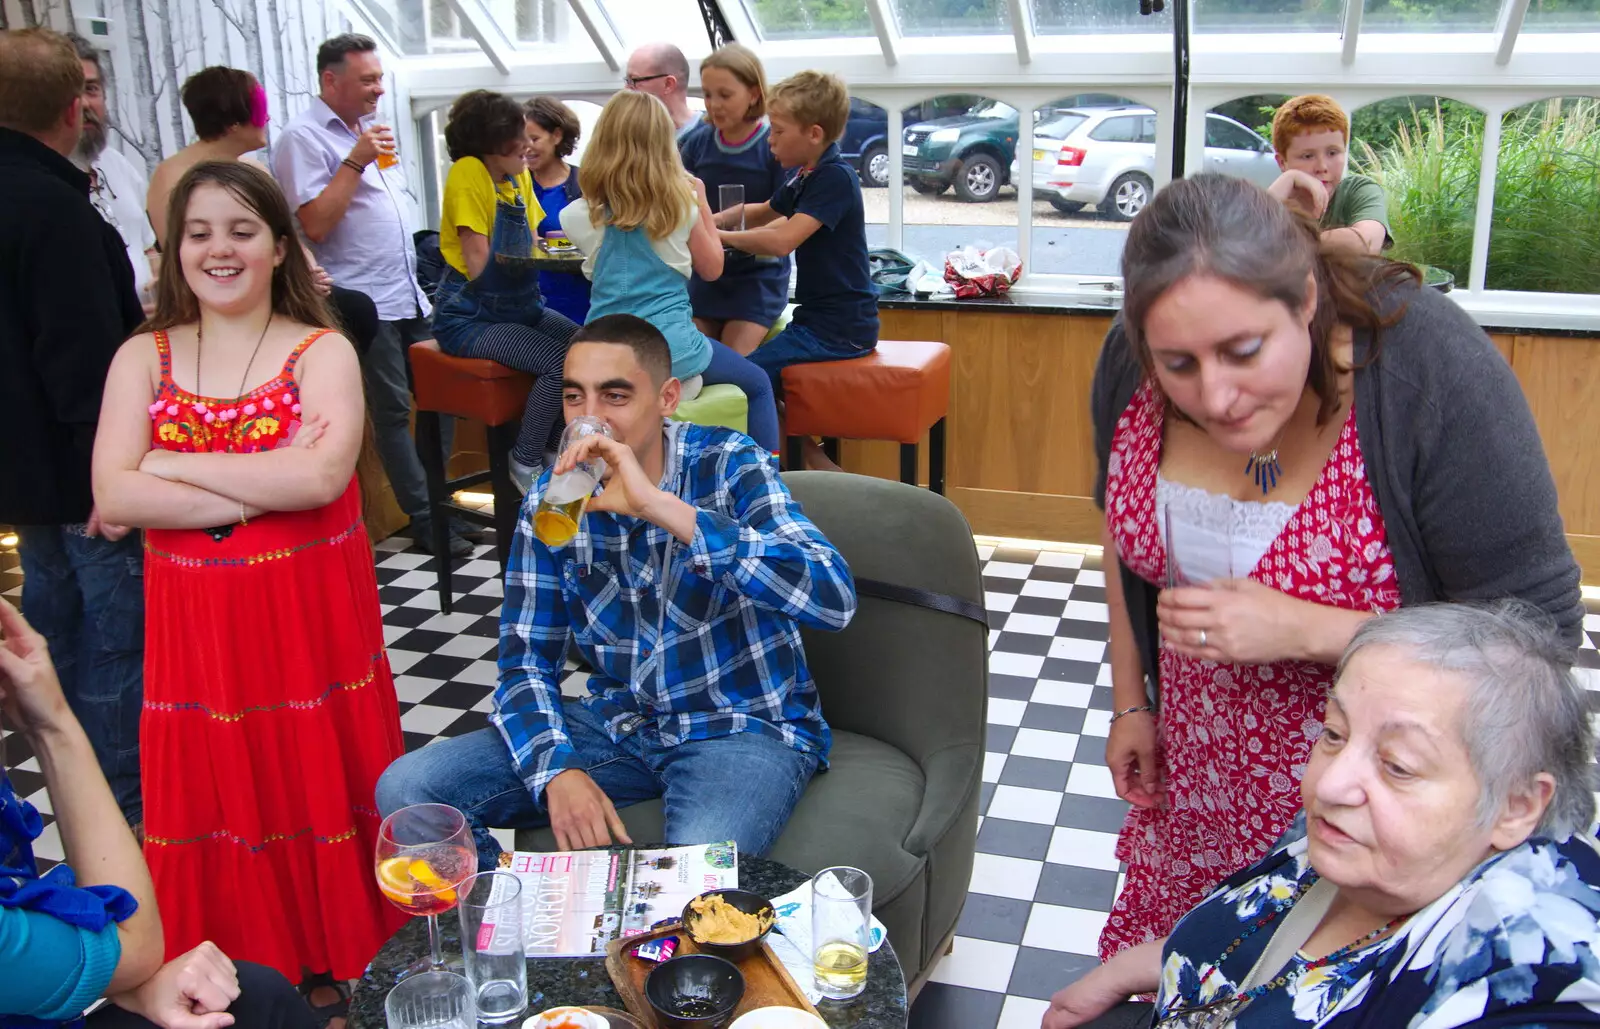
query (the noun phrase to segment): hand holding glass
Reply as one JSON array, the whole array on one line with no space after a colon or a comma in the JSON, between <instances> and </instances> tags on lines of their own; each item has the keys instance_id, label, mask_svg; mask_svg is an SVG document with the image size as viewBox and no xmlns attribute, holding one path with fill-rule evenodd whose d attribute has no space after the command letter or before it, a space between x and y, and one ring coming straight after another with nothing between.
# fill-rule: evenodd
<instances>
[{"instance_id":1,"label":"hand holding glass","mask_svg":"<svg viewBox=\"0 0 1600 1029\"><path fill-rule=\"evenodd\" d=\"M548 547L565 546L577 533L588 501L605 475L606 467L604 460L596 458L578 464L571 470L552 477L541 496L534 514L534 532L536 537ZM569 421L562 435L559 454L564 455L569 447L584 437L597 434L614 438L608 425L601 419L591 416L579 416Z\"/></svg>"},{"instance_id":2,"label":"hand holding glass","mask_svg":"<svg viewBox=\"0 0 1600 1029\"><path fill-rule=\"evenodd\" d=\"M737 218L731 222L724 219L717 220L719 227L730 230L744 230L745 224L743 207L745 203L745 187L741 184L721 184L718 190L718 214L725 214L737 209Z\"/></svg>"},{"instance_id":3,"label":"hand holding glass","mask_svg":"<svg viewBox=\"0 0 1600 1029\"><path fill-rule=\"evenodd\" d=\"M461 883L476 872L477 857L468 820L460 810L444 804L420 804L401 808L387 817L381 825L375 859L375 870L380 890L396 906L410 914L427 916L430 942L430 958L420 960L406 970L405 975L446 968L436 916L457 906Z\"/></svg>"}]
</instances>

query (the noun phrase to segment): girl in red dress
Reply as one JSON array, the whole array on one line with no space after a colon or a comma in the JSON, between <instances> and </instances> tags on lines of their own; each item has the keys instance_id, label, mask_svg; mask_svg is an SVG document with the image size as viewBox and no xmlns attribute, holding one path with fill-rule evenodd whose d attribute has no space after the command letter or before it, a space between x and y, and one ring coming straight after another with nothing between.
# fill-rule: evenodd
<instances>
[{"instance_id":1,"label":"girl in red dress","mask_svg":"<svg viewBox=\"0 0 1600 1029\"><path fill-rule=\"evenodd\" d=\"M242 162L206 162L186 172L173 192L155 316L121 349L108 375L94 457L95 498L106 521L146 528L147 637L142 725L146 855L163 912L168 955L180 954L208 938L233 955L272 966L296 982L356 978L404 917L382 898L371 870L380 820L372 798L377 776L403 751L395 693L384 647L375 576L355 471L365 423L360 371L354 349L331 325L280 190L263 170Z\"/></svg>"}]
</instances>

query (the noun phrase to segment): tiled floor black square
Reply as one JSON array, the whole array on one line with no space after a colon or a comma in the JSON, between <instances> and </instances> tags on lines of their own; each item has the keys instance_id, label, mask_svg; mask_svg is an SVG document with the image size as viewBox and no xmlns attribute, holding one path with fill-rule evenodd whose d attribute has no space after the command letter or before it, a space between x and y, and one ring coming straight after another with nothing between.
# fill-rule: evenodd
<instances>
[{"instance_id":1,"label":"tiled floor black square","mask_svg":"<svg viewBox=\"0 0 1600 1029\"><path fill-rule=\"evenodd\" d=\"M1057 992L1100 964L1099 958L1032 947L1022 947L1018 949L1008 990L1009 994L1047 1001Z\"/></svg>"},{"instance_id":2,"label":"tiled floor black square","mask_svg":"<svg viewBox=\"0 0 1600 1029\"><path fill-rule=\"evenodd\" d=\"M1041 669L1040 678L1044 679L1091 684L1095 682L1099 669L1098 662L1079 661L1062 658L1047 658ZM1063 624L1070 624L1064 619Z\"/></svg>"},{"instance_id":3,"label":"tiled floor black square","mask_svg":"<svg viewBox=\"0 0 1600 1029\"><path fill-rule=\"evenodd\" d=\"M1052 831L1050 826L1031 823L986 817L978 833L977 850L983 853L1038 860L1042 860L1048 852Z\"/></svg>"},{"instance_id":4,"label":"tiled floor black square","mask_svg":"<svg viewBox=\"0 0 1600 1029\"><path fill-rule=\"evenodd\" d=\"M1014 742L1017 731L1015 727L991 722L986 725L985 750L991 753L1005 753L1009 751Z\"/></svg>"},{"instance_id":5,"label":"tiled floor black square","mask_svg":"<svg viewBox=\"0 0 1600 1029\"><path fill-rule=\"evenodd\" d=\"M406 673L414 676L431 679L448 680L453 678L471 663L470 659L453 657L434 653L430 653L414 664Z\"/></svg>"},{"instance_id":6,"label":"tiled floor black square","mask_svg":"<svg viewBox=\"0 0 1600 1029\"><path fill-rule=\"evenodd\" d=\"M998 698L1026 701L1032 696L1036 683L1033 679L990 672L989 678L989 696Z\"/></svg>"},{"instance_id":7,"label":"tiled floor black square","mask_svg":"<svg viewBox=\"0 0 1600 1029\"><path fill-rule=\"evenodd\" d=\"M1032 703L1026 708L1021 727L1071 733L1080 733L1085 723L1086 709L1056 704Z\"/></svg>"},{"instance_id":8,"label":"tiled floor black square","mask_svg":"<svg viewBox=\"0 0 1600 1029\"><path fill-rule=\"evenodd\" d=\"M1060 792L1064 790L1072 766L1070 762L1053 761L1016 755L1009 755L999 778L1000 784Z\"/></svg>"},{"instance_id":9,"label":"tiled floor black square","mask_svg":"<svg viewBox=\"0 0 1600 1029\"><path fill-rule=\"evenodd\" d=\"M1013 607L1011 612L1059 618L1063 616L1067 600L1033 596L1019 596Z\"/></svg>"},{"instance_id":10,"label":"tiled floor black square","mask_svg":"<svg viewBox=\"0 0 1600 1029\"><path fill-rule=\"evenodd\" d=\"M1058 825L1115 834L1120 833L1130 806L1127 802L1117 799L1073 795L1062 806L1056 820Z\"/></svg>"},{"instance_id":11,"label":"tiled floor black square","mask_svg":"<svg viewBox=\"0 0 1600 1029\"><path fill-rule=\"evenodd\" d=\"M1118 874L1112 871L1046 862L1043 867L1034 897L1034 902L1101 911L1109 910L1116 894Z\"/></svg>"},{"instance_id":12,"label":"tiled floor black square","mask_svg":"<svg viewBox=\"0 0 1600 1029\"><path fill-rule=\"evenodd\" d=\"M1019 632L999 632L992 648L999 652L1037 656L1043 657L1048 653L1053 642L1053 637L1038 634Z\"/></svg>"},{"instance_id":13,"label":"tiled floor black square","mask_svg":"<svg viewBox=\"0 0 1600 1029\"><path fill-rule=\"evenodd\" d=\"M958 936L1020 945L1032 905L1027 901L973 893L968 898L957 927Z\"/></svg>"},{"instance_id":14,"label":"tiled floor black square","mask_svg":"<svg viewBox=\"0 0 1600 1029\"><path fill-rule=\"evenodd\" d=\"M1028 578L1038 581L1076 584L1080 569L1073 568L1048 566L1040 564L1035 564ZM1073 592L1073 599L1077 599L1075 586Z\"/></svg>"},{"instance_id":15,"label":"tiled floor black square","mask_svg":"<svg viewBox=\"0 0 1600 1029\"><path fill-rule=\"evenodd\" d=\"M928 982L910 1010L908 1029L975 1029L979 1027L991 1027L997 1024L1004 1001L1003 994L934 982Z\"/></svg>"},{"instance_id":16,"label":"tiled floor black square","mask_svg":"<svg viewBox=\"0 0 1600 1029\"><path fill-rule=\"evenodd\" d=\"M1102 737L1090 736L1080 736L1075 756L1075 762L1087 763L1106 766L1106 739Z\"/></svg>"}]
</instances>

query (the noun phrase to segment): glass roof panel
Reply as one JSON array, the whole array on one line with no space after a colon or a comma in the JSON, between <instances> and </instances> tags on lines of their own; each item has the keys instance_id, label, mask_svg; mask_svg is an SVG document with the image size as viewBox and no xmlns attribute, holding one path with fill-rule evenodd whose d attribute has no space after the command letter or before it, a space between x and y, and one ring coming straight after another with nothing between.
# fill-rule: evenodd
<instances>
[{"instance_id":1,"label":"glass roof panel","mask_svg":"<svg viewBox=\"0 0 1600 1029\"><path fill-rule=\"evenodd\" d=\"M711 52L711 46L697 0L600 0L599 4L615 33L629 51L643 44L651 42L667 42L676 45L694 65ZM552 2L567 7L565 0L516 0L516 2Z\"/></svg>"},{"instance_id":2,"label":"glass roof panel","mask_svg":"<svg viewBox=\"0 0 1600 1029\"><path fill-rule=\"evenodd\" d=\"M1522 28L1523 32L1600 32L1600 0L1532 0L1527 10Z\"/></svg>"},{"instance_id":3,"label":"glass roof panel","mask_svg":"<svg viewBox=\"0 0 1600 1029\"><path fill-rule=\"evenodd\" d=\"M864 0L744 0L745 7L764 39L783 40L831 37L857 37L874 35L875 31Z\"/></svg>"},{"instance_id":4,"label":"glass roof panel","mask_svg":"<svg viewBox=\"0 0 1600 1029\"><path fill-rule=\"evenodd\" d=\"M468 54L481 52L480 45L447 0L353 0L406 55ZM485 0L485 6L504 37L519 47L560 47L566 60L592 60L598 56L587 33L573 17L570 6L565 0Z\"/></svg>"},{"instance_id":5,"label":"glass roof panel","mask_svg":"<svg viewBox=\"0 0 1600 1029\"><path fill-rule=\"evenodd\" d=\"M1140 15L1137 0L1032 0L1035 29L1041 35L1116 33L1172 33L1172 23L1170 9L1148 15Z\"/></svg>"},{"instance_id":6,"label":"glass roof panel","mask_svg":"<svg viewBox=\"0 0 1600 1029\"><path fill-rule=\"evenodd\" d=\"M1276 32L1338 32L1342 28L1343 0L1194 0L1194 25L1197 32L1271 33Z\"/></svg>"},{"instance_id":7,"label":"glass roof panel","mask_svg":"<svg viewBox=\"0 0 1600 1029\"><path fill-rule=\"evenodd\" d=\"M1009 9L1004 0L892 0L900 31L907 36L958 36L1007 34L1011 32Z\"/></svg>"},{"instance_id":8,"label":"glass roof panel","mask_svg":"<svg viewBox=\"0 0 1600 1029\"><path fill-rule=\"evenodd\" d=\"M1491 32L1495 27L1500 7L1500 0L1367 0L1362 23L1362 32Z\"/></svg>"}]
</instances>

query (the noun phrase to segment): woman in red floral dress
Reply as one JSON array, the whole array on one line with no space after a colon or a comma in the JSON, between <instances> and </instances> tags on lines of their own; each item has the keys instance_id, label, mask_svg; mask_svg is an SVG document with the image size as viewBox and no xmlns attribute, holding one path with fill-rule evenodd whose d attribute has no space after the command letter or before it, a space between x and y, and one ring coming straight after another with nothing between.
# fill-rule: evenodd
<instances>
[{"instance_id":1,"label":"woman in red floral dress","mask_svg":"<svg viewBox=\"0 0 1600 1029\"><path fill-rule=\"evenodd\" d=\"M1101 958L1161 937L1224 878L1257 861L1289 826L1299 807L1299 785L1340 655L1360 621L1405 603L1516 595L1542 606L1574 637L1583 617L1577 570L1563 534L1554 489L1523 394L1490 341L1449 299L1420 287L1413 267L1320 248L1316 228L1243 180L1206 175L1172 184L1133 223L1123 256L1126 302L1099 358L1092 399L1103 486L1113 714L1106 755L1119 796L1133 803L1117 847L1128 874L1100 940Z\"/></svg>"},{"instance_id":2,"label":"woman in red floral dress","mask_svg":"<svg viewBox=\"0 0 1600 1029\"><path fill-rule=\"evenodd\" d=\"M265 172L243 162L208 162L189 171L174 190L155 316L118 354L108 377L94 459L96 501L103 519L146 528L147 642L142 727L146 854L162 909L169 956L211 939L227 953L275 967L294 981L356 978L404 917L381 897L371 867L380 820L372 799L377 776L403 749L355 467L365 424L359 364L351 345L330 324L280 190Z\"/></svg>"}]
</instances>

